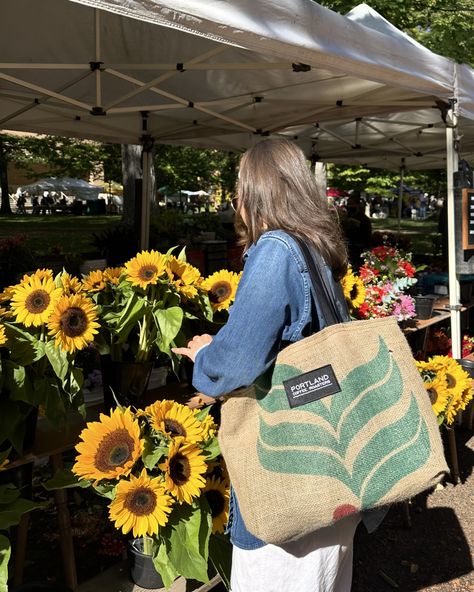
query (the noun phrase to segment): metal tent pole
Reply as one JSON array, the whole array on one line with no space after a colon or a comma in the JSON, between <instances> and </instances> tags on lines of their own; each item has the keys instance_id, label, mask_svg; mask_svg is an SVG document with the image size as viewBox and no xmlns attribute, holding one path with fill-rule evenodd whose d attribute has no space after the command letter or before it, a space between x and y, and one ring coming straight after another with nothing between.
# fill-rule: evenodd
<instances>
[{"instance_id":1,"label":"metal tent pole","mask_svg":"<svg viewBox=\"0 0 474 592\"><path fill-rule=\"evenodd\" d=\"M398 217L397 236L397 240L399 239L401 230L402 204L403 206L403 186L404 180L405 164L405 160L403 157L401 161L400 172L399 194L398 199Z\"/></svg>"},{"instance_id":2,"label":"metal tent pole","mask_svg":"<svg viewBox=\"0 0 474 592\"><path fill-rule=\"evenodd\" d=\"M454 188L454 174L458 169L458 153L455 145L457 118L453 103L448 112L446 131L447 165L447 197L448 239L448 262L449 284L449 306L451 314L451 328L452 354L454 359L460 359L462 354L461 345L461 324L460 285L456 271L456 240Z\"/></svg>"}]
</instances>

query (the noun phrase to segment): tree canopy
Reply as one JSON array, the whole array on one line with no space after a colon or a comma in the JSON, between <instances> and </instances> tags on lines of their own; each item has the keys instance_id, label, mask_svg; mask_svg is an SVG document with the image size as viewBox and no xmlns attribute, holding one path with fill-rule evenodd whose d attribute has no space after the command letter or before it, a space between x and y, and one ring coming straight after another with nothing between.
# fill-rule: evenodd
<instances>
[{"instance_id":1,"label":"tree canopy","mask_svg":"<svg viewBox=\"0 0 474 592\"><path fill-rule=\"evenodd\" d=\"M436 53L449 57L461 63L468 63L474 66L474 37L473 33L474 5L474 0L369 0L369 5L394 25L405 32ZM342 14L346 13L359 4L358 0L320 0L320 4Z\"/></svg>"}]
</instances>

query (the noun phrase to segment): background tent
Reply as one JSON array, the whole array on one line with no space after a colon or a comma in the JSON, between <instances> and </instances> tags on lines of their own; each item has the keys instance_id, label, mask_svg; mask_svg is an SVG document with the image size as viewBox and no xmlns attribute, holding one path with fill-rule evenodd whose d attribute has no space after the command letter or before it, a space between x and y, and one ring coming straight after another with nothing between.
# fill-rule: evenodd
<instances>
[{"instance_id":1,"label":"background tent","mask_svg":"<svg viewBox=\"0 0 474 592\"><path fill-rule=\"evenodd\" d=\"M3 4L0 25L0 126L7 129L76 136L123 143L140 143L144 133L159 142L187 143L192 140L210 146L209 138L218 136L222 146L242 148L263 136L299 124L308 124L436 106L436 101L447 101L454 93L455 63L416 44L408 43L331 11L310 0L208 0L202 3L189 0L102 0L98 11L96 0L17 0ZM231 141L235 133L241 136L238 144Z\"/></svg>"},{"instance_id":2,"label":"background tent","mask_svg":"<svg viewBox=\"0 0 474 592\"><path fill-rule=\"evenodd\" d=\"M102 189L100 187L90 184L83 180L66 177L60 178L50 177L28 185L25 185L19 188L22 192L27 192L31 195L39 195L46 191L50 192L53 191L58 193L62 192L69 196L74 196L82 200L97 200Z\"/></svg>"}]
</instances>

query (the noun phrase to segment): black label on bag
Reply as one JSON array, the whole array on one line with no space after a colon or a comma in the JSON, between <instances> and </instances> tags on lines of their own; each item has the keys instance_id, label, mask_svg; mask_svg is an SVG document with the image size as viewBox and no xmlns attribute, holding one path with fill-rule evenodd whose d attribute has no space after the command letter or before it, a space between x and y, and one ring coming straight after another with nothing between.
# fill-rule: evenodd
<instances>
[{"instance_id":1,"label":"black label on bag","mask_svg":"<svg viewBox=\"0 0 474 592\"><path fill-rule=\"evenodd\" d=\"M340 385L337 380L331 365L327 365L305 373L282 382L287 395L290 407L297 407L312 402L341 391Z\"/></svg>"}]
</instances>

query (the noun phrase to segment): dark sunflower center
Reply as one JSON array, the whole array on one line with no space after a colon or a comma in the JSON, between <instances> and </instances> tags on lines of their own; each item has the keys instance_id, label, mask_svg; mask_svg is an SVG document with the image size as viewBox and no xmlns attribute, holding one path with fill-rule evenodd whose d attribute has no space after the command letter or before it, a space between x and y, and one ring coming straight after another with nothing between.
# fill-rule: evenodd
<instances>
[{"instance_id":1,"label":"dark sunflower center","mask_svg":"<svg viewBox=\"0 0 474 592\"><path fill-rule=\"evenodd\" d=\"M451 374L447 373L446 376L447 383L447 387L450 389L456 386L457 381L456 380Z\"/></svg>"},{"instance_id":2,"label":"dark sunflower center","mask_svg":"<svg viewBox=\"0 0 474 592\"><path fill-rule=\"evenodd\" d=\"M143 486L131 491L126 495L124 504L126 509L131 513L138 516L149 515L155 510L156 504L156 496L153 490Z\"/></svg>"},{"instance_id":3,"label":"dark sunflower center","mask_svg":"<svg viewBox=\"0 0 474 592\"><path fill-rule=\"evenodd\" d=\"M204 493L205 496L211 510L211 514L212 518L216 518L218 516L224 511L225 507L225 501L220 491L216 490L209 490Z\"/></svg>"},{"instance_id":4,"label":"dark sunflower center","mask_svg":"<svg viewBox=\"0 0 474 592\"><path fill-rule=\"evenodd\" d=\"M177 453L174 457L170 459L169 466L169 470L170 476L174 483L179 486L183 485L188 482L191 474L191 468L188 460L183 454Z\"/></svg>"},{"instance_id":5,"label":"dark sunflower center","mask_svg":"<svg viewBox=\"0 0 474 592\"><path fill-rule=\"evenodd\" d=\"M186 431L182 425L182 424L175 420L168 418L164 419L165 431L169 433L174 436L186 436Z\"/></svg>"},{"instance_id":6,"label":"dark sunflower center","mask_svg":"<svg viewBox=\"0 0 474 592\"><path fill-rule=\"evenodd\" d=\"M145 281L149 281L153 279L157 274L157 270L158 271L156 267L151 265L149 266L144 266L139 270L139 274L138 274L140 278L141 279Z\"/></svg>"},{"instance_id":7,"label":"dark sunflower center","mask_svg":"<svg viewBox=\"0 0 474 592\"><path fill-rule=\"evenodd\" d=\"M359 290L357 284L356 285L355 283L350 292L350 297L353 301L358 295L359 293Z\"/></svg>"},{"instance_id":8,"label":"dark sunflower center","mask_svg":"<svg viewBox=\"0 0 474 592\"><path fill-rule=\"evenodd\" d=\"M44 290L38 289L29 294L25 302L25 307L30 313L37 314L44 312L50 303L51 299L49 294Z\"/></svg>"},{"instance_id":9,"label":"dark sunflower center","mask_svg":"<svg viewBox=\"0 0 474 592\"><path fill-rule=\"evenodd\" d=\"M72 307L68 309L61 315L60 324L62 332L68 337L76 337L82 335L88 327L87 314L80 308Z\"/></svg>"},{"instance_id":10,"label":"dark sunflower center","mask_svg":"<svg viewBox=\"0 0 474 592\"><path fill-rule=\"evenodd\" d=\"M437 389L431 388L427 389L427 390L430 400L430 401L433 406L436 402L438 398L438 394L436 390Z\"/></svg>"},{"instance_id":11,"label":"dark sunflower center","mask_svg":"<svg viewBox=\"0 0 474 592\"><path fill-rule=\"evenodd\" d=\"M134 440L126 429L117 429L105 436L99 445L94 461L96 468L102 472L107 472L123 465L132 457L132 453L134 449Z\"/></svg>"},{"instance_id":12,"label":"dark sunflower center","mask_svg":"<svg viewBox=\"0 0 474 592\"><path fill-rule=\"evenodd\" d=\"M212 287L209 294L210 301L216 303L220 303L228 299L231 295L232 291L231 286L228 282L221 281L215 283Z\"/></svg>"}]
</instances>

